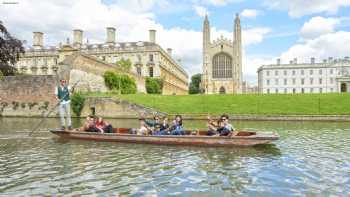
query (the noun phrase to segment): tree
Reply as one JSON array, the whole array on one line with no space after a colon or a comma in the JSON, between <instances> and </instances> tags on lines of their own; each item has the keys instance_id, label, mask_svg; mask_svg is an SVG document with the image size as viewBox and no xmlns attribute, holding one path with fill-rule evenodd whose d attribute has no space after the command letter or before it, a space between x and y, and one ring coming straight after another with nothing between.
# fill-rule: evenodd
<instances>
[{"instance_id":1,"label":"tree","mask_svg":"<svg viewBox=\"0 0 350 197\"><path fill-rule=\"evenodd\" d=\"M189 90L189 93L192 94L196 94L200 93L200 88L201 78L201 74L196 74L192 76L191 79Z\"/></svg>"},{"instance_id":2,"label":"tree","mask_svg":"<svg viewBox=\"0 0 350 197\"><path fill-rule=\"evenodd\" d=\"M17 62L20 56L20 54L24 54L24 48L21 41L11 36L9 32L8 32L6 28L0 20L0 70L5 76L7 75L11 75L15 74L16 70L16 69L13 65Z\"/></svg>"},{"instance_id":3,"label":"tree","mask_svg":"<svg viewBox=\"0 0 350 197\"><path fill-rule=\"evenodd\" d=\"M148 94L162 94L163 84L164 80L162 78L158 78L146 77L146 90Z\"/></svg>"},{"instance_id":4,"label":"tree","mask_svg":"<svg viewBox=\"0 0 350 197\"><path fill-rule=\"evenodd\" d=\"M116 62L116 64L120 66L123 71L129 71L131 67L132 63L130 60L131 59L124 60L126 59L122 59Z\"/></svg>"},{"instance_id":5,"label":"tree","mask_svg":"<svg viewBox=\"0 0 350 197\"><path fill-rule=\"evenodd\" d=\"M137 87L136 83L134 79L125 74L121 74L114 72L110 71L106 71L103 76L104 78L105 84L108 88L108 89L113 91L117 91L122 94L135 94L137 91Z\"/></svg>"}]
</instances>

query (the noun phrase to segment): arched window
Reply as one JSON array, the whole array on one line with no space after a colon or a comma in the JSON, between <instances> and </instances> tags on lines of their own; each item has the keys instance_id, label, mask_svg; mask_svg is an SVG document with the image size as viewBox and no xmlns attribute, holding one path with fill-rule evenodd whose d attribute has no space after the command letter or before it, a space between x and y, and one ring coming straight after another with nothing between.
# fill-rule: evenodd
<instances>
[{"instance_id":1,"label":"arched window","mask_svg":"<svg viewBox=\"0 0 350 197\"><path fill-rule=\"evenodd\" d=\"M226 92L224 87L222 87L224 86L220 87L219 92L221 94L225 94L225 92Z\"/></svg>"},{"instance_id":2,"label":"arched window","mask_svg":"<svg viewBox=\"0 0 350 197\"><path fill-rule=\"evenodd\" d=\"M212 66L213 64L212 70L212 74L213 78L232 78L232 57L225 53L217 53L213 58Z\"/></svg>"}]
</instances>

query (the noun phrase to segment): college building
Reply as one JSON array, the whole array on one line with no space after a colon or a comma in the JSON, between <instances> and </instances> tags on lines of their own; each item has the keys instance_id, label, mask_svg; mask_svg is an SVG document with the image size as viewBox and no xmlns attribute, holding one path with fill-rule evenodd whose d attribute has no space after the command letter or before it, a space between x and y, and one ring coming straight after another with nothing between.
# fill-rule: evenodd
<instances>
[{"instance_id":1,"label":"college building","mask_svg":"<svg viewBox=\"0 0 350 197\"><path fill-rule=\"evenodd\" d=\"M161 46L156 43L156 30L149 30L149 41L127 42L118 42L116 39L116 29L112 27L106 27L106 41L103 43L89 43L89 41L83 42L83 30L77 29L73 30L73 38L71 43L69 37L64 44L60 43L60 45L48 47L44 46L44 34L41 32L33 32L33 45L25 50L25 54L21 56L15 67L22 73L32 75L53 75L59 73L62 63L74 62L74 64L78 64L84 59L84 65L91 68L98 65L103 65L105 71L108 67L118 67L117 62L122 59L131 61L132 65L129 71L132 77L142 79L146 77L163 78L163 94L188 94L188 75L179 62L175 60L172 54L172 49L164 50ZM95 71L99 83L103 73ZM71 56L75 57L76 61L67 61ZM75 76L75 78L85 76L89 74L87 68L85 75ZM135 79L137 83L142 80ZM137 90L145 90L144 87ZM79 53L81 57L77 57Z\"/></svg>"},{"instance_id":2,"label":"college building","mask_svg":"<svg viewBox=\"0 0 350 197\"><path fill-rule=\"evenodd\" d=\"M276 94L280 93L284 94L289 93L327 93L346 92L350 92L350 61L349 57L334 59L330 57L320 62L316 62L314 58L310 58L310 62L306 63L298 63L297 58L295 58L287 64L281 64L281 60L278 58L276 64L266 65L261 66L258 70L258 85L259 93Z\"/></svg>"},{"instance_id":3,"label":"college building","mask_svg":"<svg viewBox=\"0 0 350 197\"><path fill-rule=\"evenodd\" d=\"M241 30L240 19L237 13L234 22L234 27L232 39L227 39L222 36L214 41L211 40L210 31L211 30L208 18L206 15L203 24L203 70L201 84L201 88L205 94L237 94L242 93L242 49Z\"/></svg>"}]
</instances>

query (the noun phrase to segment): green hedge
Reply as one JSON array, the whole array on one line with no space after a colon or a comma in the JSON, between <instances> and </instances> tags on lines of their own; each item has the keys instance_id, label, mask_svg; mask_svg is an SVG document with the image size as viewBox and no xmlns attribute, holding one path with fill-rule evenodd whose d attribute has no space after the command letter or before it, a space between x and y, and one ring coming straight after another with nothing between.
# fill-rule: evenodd
<instances>
[{"instance_id":1,"label":"green hedge","mask_svg":"<svg viewBox=\"0 0 350 197\"><path fill-rule=\"evenodd\" d=\"M123 94L135 94L137 91L136 83L134 79L125 74L121 74L114 72L110 71L106 71L108 72L105 72L103 77L104 77L105 84L109 90L121 92L119 93Z\"/></svg>"},{"instance_id":2,"label":"green hedge","mask_svg":"<svg viewBox=\"0 0 350 197\"><path fill-rule=\"evenodd\" d=\"M74 93L73 94L71 97L71 104L73 112L79 117L80 117L82 109L83 109L86 97L85 99L85 97L82 93L78 92Z\"/></svg>"},{"instance_id":3,"label":"green hedge","mask_svg":"<svg viewBox=\"0 0 350 197\"><path fill-rule=\"evenodd\" d=\"M148 94L162 94L163 84L163 79L159 78L155 78L147 77L146 80L146 90Z\"/></svg>"}]
</instances>

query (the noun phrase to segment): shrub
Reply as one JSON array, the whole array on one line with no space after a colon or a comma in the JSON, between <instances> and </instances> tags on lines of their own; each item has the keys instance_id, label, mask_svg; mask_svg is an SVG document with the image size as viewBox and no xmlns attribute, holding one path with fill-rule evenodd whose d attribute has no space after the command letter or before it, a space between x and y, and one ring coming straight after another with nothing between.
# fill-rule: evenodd
<instances>
[{"instance_id":1,"label":"shrub","mask_svg":"<svg viewBox=\"0 0 350 197\"><path fill-rule=\"evenodd\" d=\"M28 103L29 109L31 109L36 105L38 105L38 103L34 102L30 102Z\"/></svg>"},{"instance_id":2,"label":"shrub","mask_svg":"<svg viewBox=\"0 0 350 197\"><path fill-rule=\"evenodd\" d=\"M146 89L147 93L152 94L160 94L162 93L163 85L163 79L159 78L157 78L147 77L146 80Z\"/></svg>"},{"instance_id":3,"label":"shrub","mask_svg":"<svg viewBox=\"0 0 350 197\"><path fill-rule=\"evenodd\" d=\"M124 60L126 59L122 59L116 62L116 64L120 66L122 70L127 71L129 71L131 67L132 63L130 60L131 59Z\"/></svg>"},{"instance_id":4,"label":"shrub","mask_svg":"<svg viewBox=\"0 0 350 197\"><path fill-rule=\"evenodd\" d=\"M4 78L3 72L0 70L0 80L3 80Z\"/></svg>"},{"instance_id":5,"label":"shrub","mask_svg":"<svg viewBox=\"0 0 350 197\"><path fill-rule=\"evenodd\" d=\"M80 117L82 110L83 109L86 97L81 93L79 92L75 92L71 97L71 106L74 113L79 117Z\"/></svg>"},{"instance_id":6,"label":"shrub","mask_svg":"<svg viewBox=\"0 0 350 197\"><path fill-rule=\"evenodd\" d=\"M134 79L125 74L121 74L114 72L110 71L106 71L108 72L105 72L104 77L105 84L109 90L115 91L117 90L122 94L135 94L137 91L136 83Z\"/></svg>"}]
</instances>

